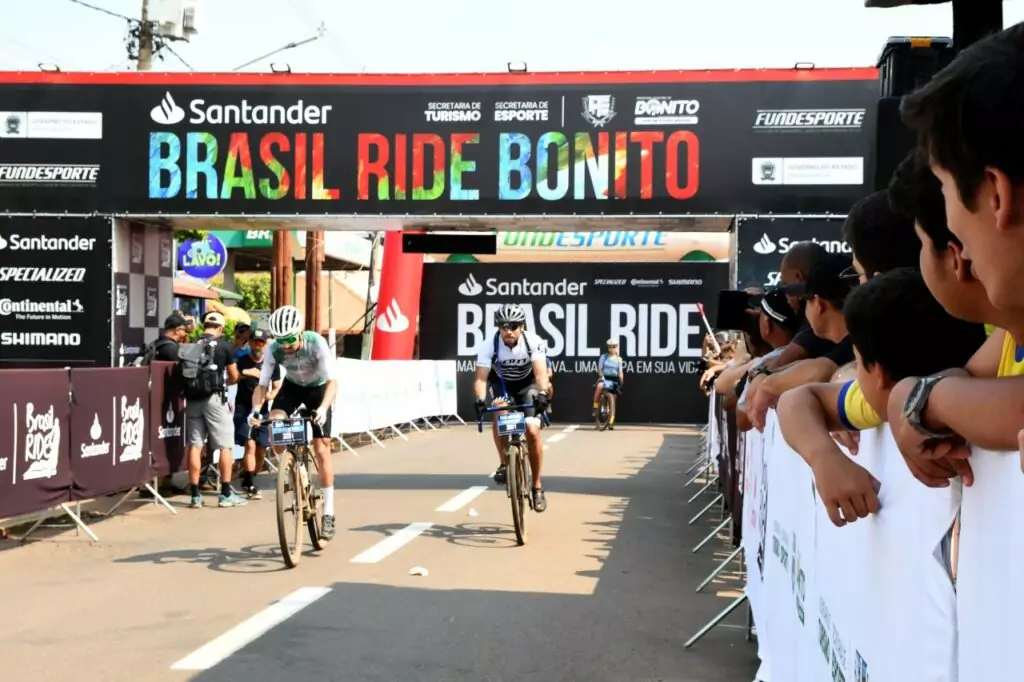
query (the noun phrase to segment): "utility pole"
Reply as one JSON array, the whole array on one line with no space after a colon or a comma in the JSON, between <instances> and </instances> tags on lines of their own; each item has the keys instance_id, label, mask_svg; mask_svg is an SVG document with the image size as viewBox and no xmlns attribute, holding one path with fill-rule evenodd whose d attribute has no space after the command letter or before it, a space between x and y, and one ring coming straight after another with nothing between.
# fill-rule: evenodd
<instances>
[{"instance_id":1,"label":"utility pole","mask_svg":"<svg viewBox=\"0 0 1024 682\"><path fill-rule=\"evenodd\" d=\"M154 37L151 23L149 21L149 0L142 0L141 15L141 21L139 29L139 46L137 62L137 71L151 71L154 48Z\"/></svg>"}]
</instances>

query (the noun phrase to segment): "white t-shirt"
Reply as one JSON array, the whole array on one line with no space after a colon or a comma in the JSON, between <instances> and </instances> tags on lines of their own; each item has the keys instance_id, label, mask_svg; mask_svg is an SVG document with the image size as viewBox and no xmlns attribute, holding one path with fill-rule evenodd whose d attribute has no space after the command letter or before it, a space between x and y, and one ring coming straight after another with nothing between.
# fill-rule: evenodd
<instances>
[{"instance_id":1,"label":"white t-shirt","mask_svg":"<svg viewBox=\"0 0 1024 682\"><path fill-rule=\"evenodd\" d=\"M498 371L503 379L507 382L521 382L533 377L533 363L536 359L546 364L546 343L543 338L529 331L524 330L514 347L510 348L499 338L497 343L498 349L497 357ZM477 348L477 366L491 369L494 355L495 340L493 335L485 338Z\"/></svg>"}]
</instances>

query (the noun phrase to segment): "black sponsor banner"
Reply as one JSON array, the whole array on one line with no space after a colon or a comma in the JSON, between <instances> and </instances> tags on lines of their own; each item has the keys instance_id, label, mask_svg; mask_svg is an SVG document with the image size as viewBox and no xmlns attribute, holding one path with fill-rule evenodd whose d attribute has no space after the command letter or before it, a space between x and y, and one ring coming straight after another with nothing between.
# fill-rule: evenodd
<instances>
[{"instance_id":1,"label":"black sponsor banner","mask_svg":"<svg viewBox=\"0 0 1024 682\"><path fill-rule=\"evenodd\" d=\"M111 271L112 257L110 219L0 217L0 367L37 366L110 366Z\"/></svg>"},{"instance_id":2,"label":"black sponsor banner","mask_svg":"<svg viewBox=\"0 0 1024 682\"><path fill-rule=\"evenodd\" d=\"M742 219L737 222L737 280L739 288L776 286L780 284L780 269L782 260L793 244L803 241L813 241L820 244L830 252L851 254L850 250L842 236L843 219L785 219Z\"/></svg>"},{"instance_id":3,"label":"black sponsor banner","mask_svg":"<svg viewBox=\"0 0 1024 682\"><path fill-rule=\"evenodd\" d=\"M60 211L152 214L577 215L639 215L731 213L843 213L867 191L871 176L878 78L874 70L664 74L653 83L623 74L622 82L585 83L585 77L546 78L492 83L470 77L442 80L363 77L355 80L283 76L227 79L118 74L118 85L100 76L62 76L61 83L0 85L0 97L7 109L101 115L102 140L95 140L96 125L80 124L62 139L14 139L0 153L0 204L10 211Z\"/></svg>"},{"instance_id":4,"label":"black sponsor banner","mask_svg":"<svg viewBox=\"0 0 1024 682\"><path fill-rule=\"evenodd\" d=\"M182 393L174 374L174 363L166 362L154 362L150 367L151 386L149 396L150 432L149 441L152 454L152 473L154 477L167 475L185 470L187 466L184 443L184 407Z\"/></svg>"},{"instance_id":5,"label":"black sponsor banner","mask_svg":"<svg viewBox=\"0 0 1024 682\"><path fill-rule=\"evenodd\" d=\"M621 352L626 361L624 391L616 416L619 422L702 423L708 416L707 398L699 389L701 345L705 333L696 303L703 303L710 319L715 319L718 291L728 286L728 265L723 263L606 263L427 264L424 269L420 324L420 357L427 359L458 359L459 415L473 419L473 383L477 345L494 339L494 313L503 303L514 302L528 306L528 327L546 340L555 370L554 414L559 422L589 422L598 360L608 338L619 338Z\"/></svg>"},{"instance_id":6,"label":"black sponsor banner","mask_svg":"<svg viewBox=\"0 0 1024 682\"><path fill-rule=\"evenodd\" d=\"M68 371L59 369L42 370L10 370L0 372L0 496L0 518L8 518L43 510L69 501L72 482L69 458L69 426Z\"/></svg>"},{"instance_id":7,"label":"black sponsor banner","mask_svg":"<svg viewBox=\"0 0 1024 682\"><path fill-rule=\"evenodd\" d=\"M139 486L149 478L151 468L150 455L150 432L146 421L158 418L150 412L149 379L150 371L148 367L113 369L72 368L70 375L72 394L70 426L71 469L73 477L72 500L90 499Z\"/></svg>"}]
</instances>

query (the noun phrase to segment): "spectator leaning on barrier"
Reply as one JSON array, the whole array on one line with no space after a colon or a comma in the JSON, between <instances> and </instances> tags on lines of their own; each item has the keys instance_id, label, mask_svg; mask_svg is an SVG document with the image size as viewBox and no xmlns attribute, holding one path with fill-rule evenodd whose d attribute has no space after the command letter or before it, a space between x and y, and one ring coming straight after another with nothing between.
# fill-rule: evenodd
<instances>
[{"instance_id":1,"label":"spectator leaning on barrier","mask_svg":"<svg viewBox=\"0 0 1024 682\"><path fill-rule=\"evenodd\" d=\"M853 265L862 283L871 277L901 267L917 267L920 249L920 245L913 230L913 220L891 208L889 191L881 190L873 193L856 203L850 211L843 226L843 236L853 255Z\"/></svg>"},{"instance_id":2,"label":"spectator leaning on barrier","mask_svg":"<svg viewBox=\"0 0 1024 682\"><path fill-rule=\"evenodd\" d=\"M868 472L842 453L829 433L839 430L855 431L878 427L883 421L890 390L902 378L963 366L986 339L981 325L956 319L947 313L931 294L919 270L912 268L899 268L872 278L849 295L843 310L847 327L857 358L857 380L843 383L819 383L795 388L782 396L777 409L781 431L788 444L801 455L812 469L819 493L833 523L840 526L878 510L877 483ZM926 344L905 343L899 340L917 338L922 330L941 342Z\"/></svg>"},{"instance_id":3,"label":"spectator leaning on barrier","mask_svg":"<svg viewBox=\"0 0 1024 682\"><path fill-rule=\"evenodd\" d=\"M991 303L1009 318L1003 324L1011 339L1005 340L996 368L997 380L956 376L909 377L893 389L888 407L894 437L915 476L928 485L948 486L948 467L935 465L937 461L953 463L968 485L974 480L967 461L970 450L965 441L979 447L1002 451L1019 448L1024 412L1019 408L1024 396L1024 354L1020 331L1024 324L1024 268L1020 267L1024 246L1024 130L1019 123L1024 117L1024 25L1018 24L980 41L963 51L925 86L905 99L902 106L903 119L917 135L942 188L949 229L963 243L962 258L971 262L971 271L981 282Z\"/></svg>"},{"instance_id":4,"label":"spectator leaning on barrier","mask_svg":"<svg viewBox=\"0 0 1024 682\"><path fill-rule=\"evenodd\" d=\"M760 368L773 357L785 352L786 346L791 342L801 325L803 320L791 306L784 291L780 289L775 289L764 294L753 312L757 315L759 338L773 350L759 358L755 358L738 384L736 390L739 399L736 406L737 414L737 427L744 432L753 426L746 412L749 395L748 377L759 375Z\"/></svg>"},{"instance_id":5,"label":"spectator leaning on barrier","mask_svg":"<svg viewBox=\"0 0 1024 682\"><path fill-rule=\"evenodd\" d=\"M820 357L799 362L778 372L773 372L766 376L750 399L748 415L757 430L763 430L768 411L785 391L803 384L828 381L838 369L854 360L852 342L848 336L842 310L847 295L857 284L850 257L839 254L826 254L811 270L803 282L785 287L787 295L802 299L805 305L805 317L818 337L827 339L835 345L830 352Z\"/></svg>"}]
</instances>

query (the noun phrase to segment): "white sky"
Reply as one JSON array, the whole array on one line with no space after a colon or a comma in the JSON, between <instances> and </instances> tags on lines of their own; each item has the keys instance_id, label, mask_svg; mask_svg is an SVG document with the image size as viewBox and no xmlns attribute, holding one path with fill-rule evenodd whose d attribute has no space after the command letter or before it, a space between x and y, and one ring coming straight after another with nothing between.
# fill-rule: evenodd
<instances>
[{"instance_id":1,"label":"white sky","mask_svg":"<svg viewBox=\"0 0 1024 682\"><path fill-rule=\"evenodd\" d=\"M294 72L438 72L505 71L507 61L525 61L531 71L681 69L757 67L790 67L797 62L812 62L819 66L872 66L889 35L951 36L951 5L865 10L862 0L583 0L435 0L428 2L405 0L200 0L199 33L190 43L175 43L173 47L196 71L227 71L287 44L313 36L322 21L329 31L321 39L267 59L245 70L266 71L272 61L288 63ZM56 63L64 70L124 70L130 67L125 50L126 22L67 0L0 0L0 70L35 70L40 62ZM141 0L85 0L113 12L134 17L139 15ZM1024 0L1007 0L1003 6L1006 26L1024 20ZM188 70L169 54L154 70Z\"/></svg>"}]
</instances>

